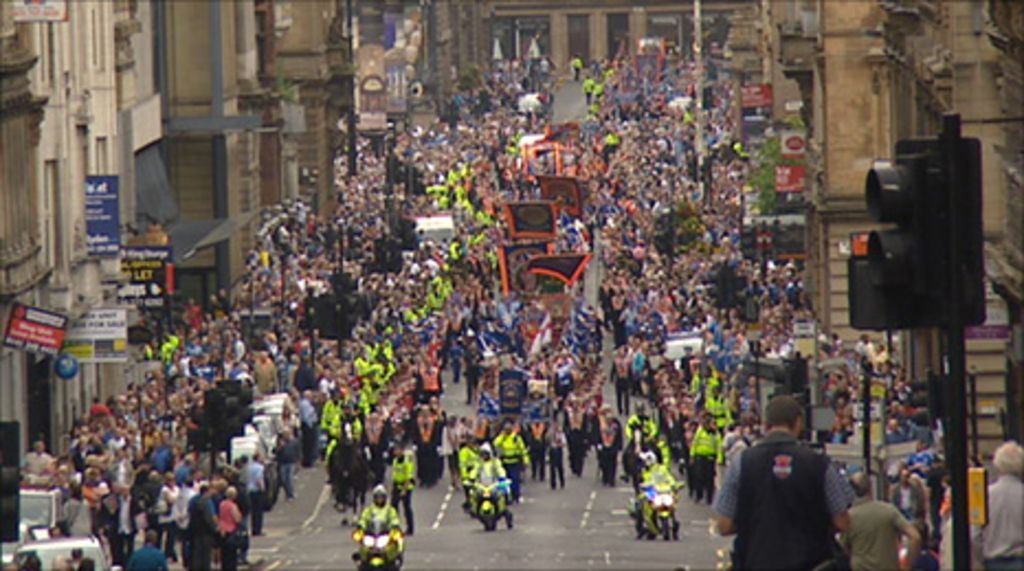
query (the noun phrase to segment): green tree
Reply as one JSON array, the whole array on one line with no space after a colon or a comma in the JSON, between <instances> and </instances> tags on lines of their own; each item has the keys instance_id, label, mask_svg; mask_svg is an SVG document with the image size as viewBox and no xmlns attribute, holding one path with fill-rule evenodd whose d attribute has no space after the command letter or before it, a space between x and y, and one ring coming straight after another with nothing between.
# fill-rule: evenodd
<instances>
[{"instance_id":1,"label":"green tree","mask_svg":"<svg viewBox=\"0 0 1024 571\"><path fill-rule=\"evenodd\" d=\"M801 160L783 157L781 150L781 144L778 138L772 138L765 141L755 153L753 158L755 166L750 175L750 183L757 193L756 204L761 214L770 214L775 210L777 197L776 190L775 171L777 166L797 166L803 164ZM787 120L787 125L798 128L802 122L797 116L794 120Z\"/></svg>"}]
</instances>

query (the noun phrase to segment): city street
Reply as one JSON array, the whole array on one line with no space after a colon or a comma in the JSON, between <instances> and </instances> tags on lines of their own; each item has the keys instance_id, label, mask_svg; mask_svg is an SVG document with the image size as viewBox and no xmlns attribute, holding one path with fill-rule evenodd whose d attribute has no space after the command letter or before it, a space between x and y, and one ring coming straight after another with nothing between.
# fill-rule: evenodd
<instances>
[{"instance_id":1,"label":"city street","mask_svg":"<svg viewBox=\"0 0 1024 571\"><path fill-rule=\"evenodd\" d=\"M490 534L461 510L461 493L441 483L431 490L418 489L414 495L416 534L407 540L405 569L664 569L714 569L718 562L717 550L728 547L730 541L709 533L710 509L704 505L696 505L683 495L678 514L681 525L679 542L638 541L626 509L632 489L625 483L614 489L602 487L595 477L596 463L590 455L583 479L568 475L565 490L552 491L548 483L532 482L525 487L525 500L514 508L514 528L507 531L503 525ZM297 500L289 503L281 502L267 517L266 537L253 538L250 561L265 560L262 569L342 569L350 567L349 557L355 546L350 537L352 527L340 525L343 516L332 507L320 465L297 475ZM450 386L444 407L452 414L462 415L466 411L459 398L462 386Z\"/></svg>"}]
</instances>

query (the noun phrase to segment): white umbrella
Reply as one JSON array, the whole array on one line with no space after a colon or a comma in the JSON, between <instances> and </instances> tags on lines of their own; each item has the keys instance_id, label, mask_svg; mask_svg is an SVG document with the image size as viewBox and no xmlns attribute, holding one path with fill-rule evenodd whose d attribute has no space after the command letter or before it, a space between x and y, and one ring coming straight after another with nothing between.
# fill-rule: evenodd
<instances>
[{"instance_id":1,"label":"white umbrella","mask_svg":"<svg viewBox=\"0 0 1024 571\"><path fill-rule=\"evenodd\" d=\"M539 98L539 94L535 93L530 93L521 97L518 102L518 108L521 113L539 112L543 109L543 105Z\"/></svg>"}]
</instances>

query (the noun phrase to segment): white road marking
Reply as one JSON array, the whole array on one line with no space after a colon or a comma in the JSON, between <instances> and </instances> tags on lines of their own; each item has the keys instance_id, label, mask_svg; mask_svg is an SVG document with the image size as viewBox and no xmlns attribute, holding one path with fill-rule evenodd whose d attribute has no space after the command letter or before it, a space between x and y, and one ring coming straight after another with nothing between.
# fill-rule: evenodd
<instances>
[{"instance_id":1,"label":"white road marking","mask_svg":"<svg viewBox=\"0 0 1024 571\"><path fill-rule=\"evenodd\" d=\"M250 548L249 551L250 554L271 553L275 553L280 550L280 546L270 546L266 547Z\"/></svg>"},{"instance_id":2,"label":"white road marking","mask_svg":"<svg viewBox=\"0 0 1024 571\"><path fill-rule=\"evenodd\" d=\"M301 528L308 528L318 517L323 507L326 503L329 497L330 490L329 486L325 484L323 488L313 511L309 517L302 523Z\"/></svg>"},{"instance_id":3,"label":"white road marking","mask_svg":"<svg viewBox=\"0 0 1024 571\"><path fill-rule=\"evenodd\" d=\"M266 571L273 571L283 564L283 560L277 560L272 563L266 567Z\"/></svg>"},{"instance_id":4,"label":"white road marking","mask_svg":"<svg viewBox=\"0 0 1024 571\"><path fill-rule=\"evenodd\" d=\"M604 553L605 562L607 566L611 566L611 561L610 552L606 551Z\"/></svg>"},{"instance_id":5,"label":"white road marking","mask_svg":"<svg viewBox=\"0 0 1024 571\"><path fill-rule=\"evenodd\" d=\"M438 529L444 517L446 510L451 499L453 494L453 489L449 488L442 502L435 520L432 525L432 529Z\"/></svg>"},{"instance_id":6,"label":"white road marking","mask_svg":"<svg viewBox=\"0 0 1024 571\"><path fill-rule=\"evenodd\" d=\"M614 509L610 511L613 516L619 516L628 515L628 510L626 509Z\"/></svg>"},{"instance_id":7,"label":"white road marking","mask_svg":"<svg viewBox=\"0 0 1024 571\"><path fill-rule=\"evenodd\" d=\"M592 490L587 503L581 519L580 526L581 529L585 528L588 522L593 506L597 494L597 490Z\"/></svg>"}]
</instances>

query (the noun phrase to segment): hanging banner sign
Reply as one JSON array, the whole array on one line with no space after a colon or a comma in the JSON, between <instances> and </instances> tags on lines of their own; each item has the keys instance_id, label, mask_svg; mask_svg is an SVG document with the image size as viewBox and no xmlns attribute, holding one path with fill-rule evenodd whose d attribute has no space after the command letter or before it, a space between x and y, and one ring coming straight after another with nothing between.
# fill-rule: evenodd
<instances>
[{"instance_id":1,"label":"hanging banner sign","mask_svg":"<svg viewBox=\"0 0 1024 571\"><path fill-rule=\"evenodd\" d=\"M790 130L784 130L780 132L780 141L781 155L786 158L797 159L803 159L806 155L806 132L801 129L792 129Z\"/></svg>"},{"instance_id":2,"label":"hanging banner sign","mask_svg":"<svg viewBox=\"0 0 1024 571\"><path fill-rule=\"evenodd\" d=\"M84 363L111 362L123 362L127 360L128 333L127 320L127 309L91 309L79 320L73 323L67 332L64 344L63 351Z\"/></svg>"},{"instance_id":3,"label":"hanging banner sign","mask_svg":"<svg viewBox=\"0 0 1024 571\"><path fill-rule=\"evenodd\" d=\"M118 176L86 176L85 210L87 249L88 254L94 256L116 256L120 248L120 237Z\"/></svg>"},{"instance_id":4,"label":"hanging banner sign","mask_svg":"<svg viewBox=\"0 0 1024 571\"><path fill-rule=\"evenodd\" d=\"M67 0L15 0L10 2L13 14L13 21L17 23L42 22L63 22L68 20L68 9Z\"/></svg>"},{"instance_id":5,"label":"hanging banner sign","mask_svg":"<svg viewBox=\"0 0 1024 571\"><path fill-rule=\"evenodd\" d=\"M62 347L68 320L66 316L36 308L15 303L12 308L5 332L4 339L4 346L14 349L53 356L57 355Z\"/></svg>"},{"instance_id":6,"label":"hanging banner sign","mask_svg":"<svg viewBox=\"0 0 1024 571\"><path fill-rule=\"evenodd\" d=\"M127 246L122 248L121 269L127 282L118 289L119 301L136 304L140 304L147 308L164 308L168 266L171 259L171 248L160 246Z\"/></svg>"},{"instance_id":7,"label":"hanging banner sign","mask_svg":"<svg viewBox=\"0 0 1024 571\"><path fill-rule=\"evenodd\" d=\"M776 188L776 192L782 193L799 192L803 192L805 185L805 168L802 166L795 166L780 165L775 168Z\"/></svg>"},{"instance_id":8,"label":"hanging banner sign","mask_svg":"<svg viewBox=\"0 0 1024 571\"><path fill-rule=\"evenodd\" d=\"M743 108L764 107L771 107L773 103L773 92L771 84L742 85L741 92L741 105Z\"/></svg>"}]
</instances>

